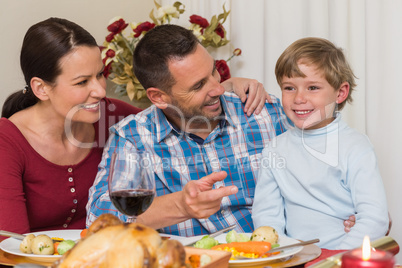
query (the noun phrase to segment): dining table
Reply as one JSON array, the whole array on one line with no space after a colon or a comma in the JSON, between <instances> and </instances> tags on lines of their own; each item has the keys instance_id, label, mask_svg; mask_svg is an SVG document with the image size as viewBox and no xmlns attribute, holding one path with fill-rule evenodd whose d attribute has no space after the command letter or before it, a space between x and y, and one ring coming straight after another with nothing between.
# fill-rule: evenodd
<instances>
[{"instance_id":1,"label":"dining table","mask_svg":"<svg viewBox=\"0 0 402 268\"><path fill-rule=\"evenodd\" d=\"M290 258L285 260L281 260L271 261L266 263L262 263L257 265L252 265L249 267L256 268L266 268L285 267L289 267L302 268L307 267L328 257L345 251L346 250L332 250L324 249L320 248L315 245L307 245L298 253ZM29 263L29 260L19 258L5 252L0 249L0 268L8 268L21 263ZM236 265L230 265L230 264L226 267L236 267ZM36 262L31 262L34 264L39 264Z\"/></svg>"},{"instance_id":2,"label":"dining table","mask_svg":"<svg viewBox=\"0 0 402 268\"><path fill-rule=\"evenodd\" d=\"M328 258L338 256L348 251L349 250L333 250L321 248L314 244L303 246L302 250L286 259L281 259L257 264L247 265L247 267L254 268L265 268L288 267L303 268L312 266L322 261L324 261ZM0 249L0 268L7 268L22 263L30 263L29 259L23 258L7 253ZM399 246L391 237L385 237L376 241L379 241L378 247L391 252L395 255L399 252ZM241 267L235 264L231 264L229 260L229 263L225 263L220 267L211 266L211 268L224 268L228 267L230 268ZM37 262L30 262L32 263L41 264ZM402 267L397 264L395 267Z\"/></svg>"}]
</instances>

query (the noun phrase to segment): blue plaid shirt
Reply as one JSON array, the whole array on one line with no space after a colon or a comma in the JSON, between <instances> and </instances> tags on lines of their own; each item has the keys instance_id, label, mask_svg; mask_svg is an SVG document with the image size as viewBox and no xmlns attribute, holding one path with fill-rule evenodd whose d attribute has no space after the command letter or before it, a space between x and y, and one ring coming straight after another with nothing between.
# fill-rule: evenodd
<instances>
[{"instance_id":1,"label":"blue plaid shirt","mask_svg":"<svg viewBox=\"0 0 402 268\"><path fill-rule=\"evenodd\" d=\"M111 134L104 151L97 176L94 183L89 192L89 201L87 205L87 223L88 227L100 214L109 213L116 215L125 221L126 217L118 212L109 199L107 178L109 173L110 157L115 149L133 148L150 152L155 163L156 187L157 197L182 190L185 184L191 180L197 180L213 172L226 171L228 175L225 180L215 183L214 187L237 185L239 190L237 194L222 198L221 210L206 219L191 219L162 229L162 231L173 235L188 236L207 234L218 230L233 224L237 225L236 230L242 232L252 232L254 227L251 216L251 212L262 149L276 136L287 130L288 122L278 99L272 96L274 104L267 103L259 115L254 114L249 117L243 111L244 105L237 96L231 93L226 93L220 97L224 113L224 118L202 143L190 135L177 131L169 122L162 111L153 106L138 114L129 116L110 128Z\"/></svg>"}]
</instances>

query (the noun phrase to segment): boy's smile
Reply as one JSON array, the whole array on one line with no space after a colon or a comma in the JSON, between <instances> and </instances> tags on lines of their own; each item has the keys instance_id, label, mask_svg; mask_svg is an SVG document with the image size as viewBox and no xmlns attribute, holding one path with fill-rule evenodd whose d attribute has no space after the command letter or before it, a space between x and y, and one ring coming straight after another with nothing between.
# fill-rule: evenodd
<instances>
[{"instance_id":1,"label":"boy's smile","mask_svg":"<svg viewBox=\"0 0 402 268\"><path fill-rule=\"evenodd\" d=\"M349 89L349 85L347 82L343 83L339 89L334 89L328 82L324 76L323 71L317 70L314 65L307 65L299 61L298 66L301 72L305 74L305 77L283 77L281 88L282 92L282 99L284 110L286 114L299 129L315 129L323 127L327 125L334 120L334 114L336 105L344 101L348 95Z\"/></svg>"}]
</instances>

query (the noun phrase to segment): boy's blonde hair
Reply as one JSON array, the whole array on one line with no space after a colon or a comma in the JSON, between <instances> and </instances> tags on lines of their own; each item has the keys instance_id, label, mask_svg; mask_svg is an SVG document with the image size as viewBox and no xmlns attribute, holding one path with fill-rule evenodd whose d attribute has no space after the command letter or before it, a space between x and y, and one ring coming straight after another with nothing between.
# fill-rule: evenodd
<instances>
[{"instance_id":1,"label":"boy's blonde hair","mask_svg":"<svg viewBox=\"0 0 402 268\"><path fill-rule=\"evenodd\" d=\"M327 40L322 38L309 37L300 39L291 44L280 56L277 61L275 69L275 73L278 84L281 85L283 77L305 77L305 75L298 67L300 61L304 64L316 66L317 69L323 71L325 78L331 86L337 90L344 81L348 82L350 86L348 97L344 102L338 104L338 111L343 108L347 100L350 104L352 100L351 94L356 86L355 81L355 76L341 48L336 47L334 44Z\"/></svg>"}]
</instances>

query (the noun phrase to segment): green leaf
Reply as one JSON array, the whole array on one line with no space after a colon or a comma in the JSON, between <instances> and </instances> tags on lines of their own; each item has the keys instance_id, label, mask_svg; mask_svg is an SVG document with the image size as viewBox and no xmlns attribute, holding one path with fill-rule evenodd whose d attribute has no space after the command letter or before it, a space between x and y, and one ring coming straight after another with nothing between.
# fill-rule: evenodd
<instances>
[{"instance_id":1,"label":"green leaf","mask_svg":"<svg viewBox=\"0 0 402 268\"><path fill-rule=\"evenodd\" d=\"M219 44L219 43L221 40L222 39L219 35L215 34L212 39L212 40L215 45Z\"/></svg>"},{"instance_id":2,"label":"green leaf","mask_svg":"<svg viewBox=\"0 0 402 268\"><path fill-rule=\"evenodd\" d=\"M175 6L176 8L180 14L183 14L185 10L185 4L184 6L181 2L177 1L173 4L174 8ZM180 8L180 6L183 6L183 8Z\"/></svg>"},{"instance_id":3,"label":"green leaf","mask_svg":"<svg viewBox=\"0 0 402 268\"><path fill-rule=\"evenodd\" d=\"M149 16L152 20L154 24L159 25L160 25L159 21L154 17L154 9L152 9L149 15Z\"/></svg>"},{"instance_id":4,"label":"green leaf","mask_svg":"<svg viewBox=\"0 0 402 268\"><path fill-rule=\"evenodd\" d=\"M227 12L225 8L225 5L223 5L223 7L224 13L219 14L218 17L218 21L222 20L223 19L223 21L221 21L221 24L223 24L226 20L228 16L230 13L230 11Z\"/></svg>"}]
</instances>

